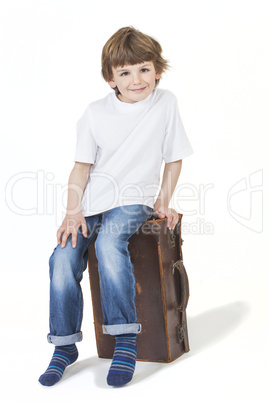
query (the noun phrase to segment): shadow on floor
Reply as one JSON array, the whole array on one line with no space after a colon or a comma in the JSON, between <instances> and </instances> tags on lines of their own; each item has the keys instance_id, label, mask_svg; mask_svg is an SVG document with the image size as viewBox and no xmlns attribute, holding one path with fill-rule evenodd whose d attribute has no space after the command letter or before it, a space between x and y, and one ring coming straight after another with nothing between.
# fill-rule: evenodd
<instances>
[{"instance_id":1,"label":"shadow on floor","mask_svg":"<svg viewBox=\"0 0 268 402\"><path fill-rule=\"evenodd\" d=\"M190 352L183 355L178 359L171 363L152 363L148 362L144 363L138 362L138 366L132 381L128 386L142 381L171 364L178 364L184 360L207 349L217 343L222 341L229 336L239 327L249 314L250 308L248 304L242 301L237 301L205 312L201 314L187 318L189 335L190 348ZM111 363L111 359L102 359L95 356L77 362L67 369L62 381L66 381L67 379L84 371L94 374L96 387L104 388L109 387L106 383L106 377Z\"/></svg>"},{"instance_id":2,"label":"shadow on floor","mask_svg":"<svg viewBox=\"0 0 268 402\"><path fill-rule=\"evenodd\" d=\"M190 348L190 355L196 354L204 350L221 341L230 335L239 327L249 314L250 309L249 304L242 301L237 301L205 312L196 316L188 317L188 325Z\"/></svg>"}]
</instances>

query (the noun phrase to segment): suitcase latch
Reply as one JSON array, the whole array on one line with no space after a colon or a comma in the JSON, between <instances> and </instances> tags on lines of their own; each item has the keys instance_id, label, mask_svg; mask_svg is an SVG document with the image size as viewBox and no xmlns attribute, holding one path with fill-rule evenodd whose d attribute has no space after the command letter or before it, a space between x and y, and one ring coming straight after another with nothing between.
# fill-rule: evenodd
<instances>
[{"instance_id":1,"label":"suitcase latch","mask_svg":"<svg viewBox=\"0 0 268 402\"><path fill-rule=\"evenodd\" d=\"M170 230L169 232L168 241L168 245L169 249L171 249L175 247L175 241L176 237L173 230Z\"/></svg>"},{"instance_id":2,"label":"suitcase latch","mask_svg":"<svg viewBox=\"0 0 268 402\"><path fill-rule=\"evenodd\" d=\"M177 331L177 341L179 344L183 342L185 337L185 322L181 323L183 324L180 324L176 327Z\"/></svg>"}]
</instances>

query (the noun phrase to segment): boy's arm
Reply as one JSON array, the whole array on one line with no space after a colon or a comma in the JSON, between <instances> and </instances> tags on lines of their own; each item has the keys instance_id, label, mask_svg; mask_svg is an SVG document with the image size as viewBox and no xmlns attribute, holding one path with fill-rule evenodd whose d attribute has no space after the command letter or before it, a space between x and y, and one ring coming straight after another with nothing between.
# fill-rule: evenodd
<instances>
[{"instance_id":1,"label":"boy's arm","mask_svg":"<svg viewBox=\"0 0 268 402\"><path fill-rule=\"evenodd\" d=\"M86 222L81 210L81 202L84 191L89 178L90 170L92 164L76 162L70 174L68 184L68 195L66 215L62 223L57 232L57 240L59 245L61 242L61 247L64 248L66 244L67 239L70 234L72 235L72 246L76 248L77 237L77 233L80 226L82 227L82 233L84 237L87 237L87 227Z\"/></svg>"},{"instance_id":2,"label":"boy's arm","mask_svg":"<svg viewBox=\"0 0 268 402\"><path fill-rule=\"evenodd\" d=\"M177 161L165 164L165 165L161 187L158 197L154 205L154 215L159 218L167 217L167 227L170 229L174 229L178 221L178 213L173 209L168 207L171 198L176 186L177 182L179 178L182 166L182 159Z\"/></svg>"}]
</instances>

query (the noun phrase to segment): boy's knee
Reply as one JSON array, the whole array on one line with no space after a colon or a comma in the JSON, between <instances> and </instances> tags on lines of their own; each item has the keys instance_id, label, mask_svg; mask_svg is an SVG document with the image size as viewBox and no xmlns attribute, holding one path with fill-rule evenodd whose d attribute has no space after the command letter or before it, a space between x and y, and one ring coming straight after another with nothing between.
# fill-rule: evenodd
<instances>
[{"instance_id":1,"label":"boy's knee","mask_svg":"<svg viewBox=\"0 0 268 402\"><path fill-rule=\"evenodd\" d=\"M122 238L118 238L103 234L98 236L95 242L95 247L96 255L97 255L103 251L105 251L105 254L109 255L109 252L120 248L121 249L124 244L124 242L127 246L127 242L126 240Z\"/></svg>"},{"instance_id":2,"label":"boy's knee","mask_svg":"<svg viewBox=\"0 0 268 402\"><path fill-rule=\"evenodd\" d=\"M61 248L59 244L55 249L49 260L49 269L50 279L55 285L58 284L57 287L61 284L63 285L70 281L74 277L75 273L74 274L73 269L77 264L73 263L74 257L74 253L70 252L67 248Z\"/></svg>"},{"instance_id":3,"label":"boy's knee","mask_svg":"<svg viewBox=\"0 0 268 402\"><path fill-rule=\"evenodd\" d=\"M69 270L66 270L63 265L58 264L53 266L53 269L50 270L50 276L52 288L53 288L58 291L61 292L65 289L66 285L71 281L69 280L71 276Z\"/></svg>"}]
</instances>

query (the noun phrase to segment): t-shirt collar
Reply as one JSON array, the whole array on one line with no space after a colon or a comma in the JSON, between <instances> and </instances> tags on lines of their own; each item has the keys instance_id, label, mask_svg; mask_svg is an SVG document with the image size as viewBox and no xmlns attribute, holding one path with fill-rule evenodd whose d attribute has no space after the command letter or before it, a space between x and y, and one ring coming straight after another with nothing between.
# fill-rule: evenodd
<instances>
[{"instance_id":1,"label":"t-shirt collar","mask_svg":"<svg viewBox=\"0 0 268 402\"><path fill-rule=\"evenodd\" d=\"M113 99L114 103L116 103L117 106L125 109L128 108L128 109L135 108L141 106L142 106L148 103L153 95L155 88L145 99L137 102L133 103L124 102L119 99L118 98L115 91L114 92L112 95L113 95Z\"/></svg>"}]
</instances>

